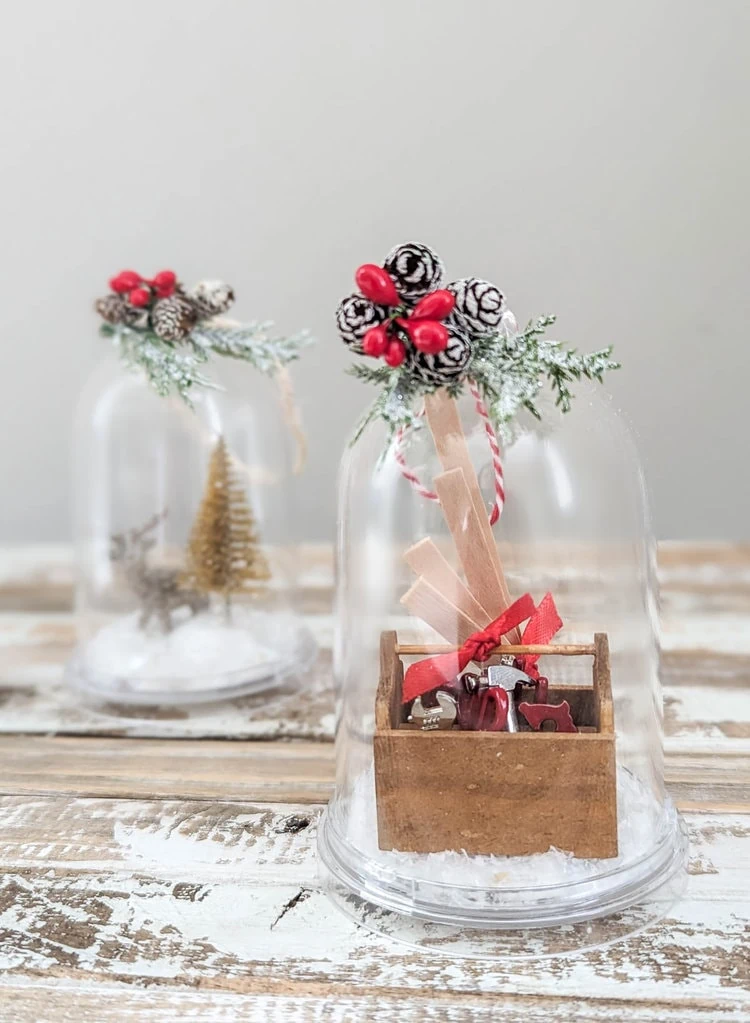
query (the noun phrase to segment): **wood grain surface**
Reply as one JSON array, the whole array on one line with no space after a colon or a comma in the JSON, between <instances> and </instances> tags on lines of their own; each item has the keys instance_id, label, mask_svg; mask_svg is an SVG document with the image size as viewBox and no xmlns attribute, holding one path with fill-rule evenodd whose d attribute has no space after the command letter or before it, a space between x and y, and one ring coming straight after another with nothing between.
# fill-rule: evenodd
<instances>
[{"instance_id":1,"label":"wood grain surface","mask_svg":"<svg viewBox=\"0 0 750 1023\"><path fill-rule=\"evenodd\" d=\"M63 685L62 669L73 643L70 552L61 548L0 552L0 1022L15 1023L321 1020L547 1021L711 1023L750 1017L750 547L668 544L660 549L667 783L686 819L692 843L688 891L662 924L614 946L561 959L486 964L409 949L362 930L335 909L318 889L314 851L315 827L333 780L333 694L330 676L330 560L326 549L307 550L300 600L321 645L321 659L304 687L262 707L249 700L166 713L87 706Z\"/></svg>"}]
</instances>

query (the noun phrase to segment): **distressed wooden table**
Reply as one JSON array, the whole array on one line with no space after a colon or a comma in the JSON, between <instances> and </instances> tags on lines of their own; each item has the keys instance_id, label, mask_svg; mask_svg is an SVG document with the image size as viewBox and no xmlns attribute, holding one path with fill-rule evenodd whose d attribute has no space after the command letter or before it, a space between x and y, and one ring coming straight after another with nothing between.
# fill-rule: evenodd
<instances>
[{"instance_id":1,"label":"distressed wooden table","mask_svg":"<svg viewBox=\"0 0 750 1023\"><path fill-rule=\"evenodd\" d=\"M316 822L332 786L333 764L330 664L330 563L327 550L309 548L300 597L323 650L308 692L293 708L243 699L228 704L135 717L87 710L61 684L61 668L73 645L70 553L57 547L0 551L0 1021L9 1023L207 1020L473 1020L697 1021L750 1020L750 548L668 544L661 551L667 782L688 824L692 846L688 893L662 925L611 948L564 959L497 966L413 952L359 929L331 906L316 888L314 846Z\"/></svg>"}]
</instances>

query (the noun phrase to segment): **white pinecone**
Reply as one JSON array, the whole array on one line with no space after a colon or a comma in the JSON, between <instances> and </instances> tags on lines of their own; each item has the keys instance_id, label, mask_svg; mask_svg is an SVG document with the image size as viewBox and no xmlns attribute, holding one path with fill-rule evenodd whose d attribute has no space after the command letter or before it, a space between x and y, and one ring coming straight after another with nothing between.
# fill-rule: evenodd
<instances>
[{"instance_id":1,"label":"white pinecone","mask_svg":"<svg viewBox=\"0 0 750 1023\"><path fill-rule=\"evenodd\" d=\"M463 375L471 357L471 344L467 335L450 328L448 345L443 351L433 354L424 353L415 348L410 348L408 357L410 370L425 383L433 385L446 385L454 382Z\"/></svg>"},{"instance_id":2,"label":"white pinecone","mask_svg":"<svg viewBox=\"0 0 750 1023\"><path fill-rule=\"evenodd\" d=\"M336 312L336 324L340 335L345 344L356 354L363 354L361 343L364 336L367 331L383 322L387 316L386 308L376 304L359 294L355 293L341 300Z\"/></svg>"},{"instance_id":3,"label":"white pinecone","mask_svg":"<svg viewBox=\"0 0 750 1023\"><path fill-rule=\"evenodd\" d=\"M198 318L198 312L193 302L182 295L176 294L167 298L161 299L155 303L151 311L151 325L155 334L163 340L170 342L182 341L188 337L196 323Z\"/></svg>"},{"instance_id":4,"label":"white pinecone","mask_svg":"<svg viewBox=\"0 0 750 1023\"><path fill-rule=\"evenodd\" d=\"M142 325L144 320L144 310L131 305L126 298L117 294L109 294L95 301L95 310L107 322L111 324L123 324L129 326L135 326Z\"/></svg>"},{"instance_id":5,"label":"white pinecone","mask_svg":"<svg viewBox=\"0 0 750 1023\"><path fill-rule=\"evenodd\" d=\"M449 323L474 335L484 335L494 332L499 326L506 307L504 295L495 285L485 280L474 277L470 277L455 281L447 285L447 290L454 295L456 302L454 310L449 318Z\"/></svg>"},{"instance_id":6,"label":"white pinecone","mask_svg":"<svg viewBox=\"0 0 750 1023\"><path fill-rule=\"evenodd\" d=\"M191 288L187 294L195 306L200 319L207 319L224 313L230 308L234 301L234 293L232 288L223 282L215 280L201 281Z\"/></svg>"},{"instance_id":7,"label":"white pinecone","mask_svg":"<svg viewBox=\"0 0 750 1023\"><path fill-rule=\"evenodd\" d=\"M392 278L400 296L408 301L415 301L439 287L443 277L444 267L440 256L428 246L420 243L407 243L395 247L386 257L384 268Z\"/></svg>"}]
</instances>

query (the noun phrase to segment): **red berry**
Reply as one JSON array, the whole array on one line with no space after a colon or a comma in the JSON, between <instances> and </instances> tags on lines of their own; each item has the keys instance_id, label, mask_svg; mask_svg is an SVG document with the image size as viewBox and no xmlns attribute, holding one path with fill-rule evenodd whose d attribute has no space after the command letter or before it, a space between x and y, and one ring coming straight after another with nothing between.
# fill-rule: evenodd
<instances>
[{"instance_id":1,"label":"red berry","mask_svg":"<svg viewBox=\"0 0 750 1023\"><path fill-rule=\"evenodd\" d=\"M158 290L169 288L173 290L177 280L176 274L170 270L164 270L157 273L152 280L153 286Z\"/></svg>"},{"instance_id":2,"label":"red berry","mask_svg":"<svg viewBox=\"0 0 750 1023\"><path fill-rule=\"evenodd\" d=\"M158 298L164 298L169 297L175 292L176 286L173 282L172 284L161 285L156 287L156 294Z\"/></svg>"},{"instance_id":3,"label":"red berry","mask_svg":"<svg viewBox=\"0 0 750 1023\"><path fill-rule=\"evenodd\" d=\"M364 264L358 268L355 274L355 278L357 285L365 296L375 303L391 306L399 305L401 301L392 279L383 268L373 264Z\"/></svg>"},{"instance_id":4,"label":"red berry","mask_svg":"<svg viewBox=\"0 0 750 1023\"><path fill-rule=\"evenodd\" d=\"M427 354L435 354L442 351L447 347L449 336L447 328L441 323L431 320L419 320L415 323L410 322L408 328L410 336L416 348Z\"/></svg>"},{"instance_id":5,"label":"red berry","mask_svg":"<svg viewBox=\"0 0 750 1023\"><path fill-rule=\"evenodd\" d=\"M138 307L147 306L151 299L151 292L145 288L140 287L132 290L129 295L129 301L131 305Z\"/></svg>"},{"instance_id":6,"label":"red berry","mask_svg":"<svg viewBox=\"0 0 750 1023\"><path fill-rule=\"evenodd\" d=\"M419 319L442 320L455 308L455 296L446 289L440 289L426 295L417 302L411 314L412 318Z\"/></svg>"},{"instance_id":7,"label":"red berry","mask_svg":"<svg viewBox=\"0 0 750 1023\"><path fill-rule=\"evenodd\" d=\"M389 345L389 340L387 332L387 327L384 323L368 330L365 334L362 343L362 347L364 354L378 358L384 355Z\"/></svg>"},{"instance_id":8,"label":"red berry","mask_svg":"<svg viewBox=\"0 0 750 1023\"><path fill-rule=\"evenodd\" d=\"M128 292L137 287L140 283L142 279L139 274L133 271L127 270L119 273L109 281L109 285L112 290L118 293L123 293Z\"/></svg>"},{"instance_id":9,"label":"red berry","mask_svg":"<svg viewBox=\"0 0 750 1023\"><path fill-rule=\"evenodd\" d=\"M400 366L404 361L406 354L406 350L404 344L399 340L394 339L389 342L388 347L385 353L384 358L385 362L393 368Z\"/></svg>"}]
</instances>

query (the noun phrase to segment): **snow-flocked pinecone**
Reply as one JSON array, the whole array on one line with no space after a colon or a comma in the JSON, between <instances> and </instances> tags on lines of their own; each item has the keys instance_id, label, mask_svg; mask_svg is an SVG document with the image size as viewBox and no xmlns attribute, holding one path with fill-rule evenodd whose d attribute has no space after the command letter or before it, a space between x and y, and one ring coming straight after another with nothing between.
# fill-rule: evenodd
<instances>
[{"instance_id":1,"label":"snow-flocked pinecone","mask_svg":"<svg viewBox=\"0 0 750 1023\"><path fill-rule=\"evenodd\" d=\"M144 311L130 304L125 297L118 294L109 294L95 301L95 310L105 321L111 324L123 324L129 326L135 326L143 319Z\"/></svg>"},{"instance_id":2,"label":"snow-flocked pinecone","mask_svg":"<svg viewBox=\"0 0 750 1023\"><path fill-rule=\"evenodd\" d=\"M200 319L207 319L222 314L230 308L234 301L234 293L232 288L223 282L215 280L199 282L190 289L187 296L193 303Z\"/></svg>"},{"instance_id":3,"label":"snow-flocked pinecone","mask_svg":"<svg viewBox=\"0 0 750 1023\"><path fill-rule=\"evenodd\" d=\"M411 348L409 352L409 366L413 373L425 383L438 386L451 384L463 375L471 356L471 343L467 335L450 328L448 345L444 350L435 354L430 354Z\"/></svg>"},{"instance_id":4,"label":"snow-flocked pinecone","mask_svg":"<svg viewBox=\"0 0 750 1023\"><path fill-rule=\"evenodd\" d=\"M387 315L385 307L376 304L359 294L355 293L341 300L336 312L336 324L340 335L345 344L356 354L363 354L361 343L366 332L384 321Z\"/></svg>"},{"instance_id":5,"label":"snow-flocked pinecone","mask_svg":"<svg viewBox=\"0 0 750 1023\"><path fill-rule=\"evenodd\" d=\"M400 296L408 301L415 301L439 287L443 277L444 269L443 262L437 253L427 245L412 242L397 246L386 257L384 268L392 278Z\"/></svg>"},{"instance_id":6,"label":"snow-flocked pinecone","mask_svg":"<svg viewBox=\"0 0 750 1023\"><path fill-rule=\"evenodd\" d=\"M182 295L176 294L166 298L158 300L154 305L151 311L151 325L154 332L161 339L170 342L182 341L189 336L198 319L198 311L194 303Z\"/></svg>"},{"instance_id":7,"label":"snow-flocked pinecone","mask_svg":"<svg viewBox=\"0 0 750 1023\"><path fill-rule=\"evenodd\" d=\"M485 280L473 277L469 277L455 281L447 285L447 290L453 294L456 302L455 307L449 318L449 322L473 335L484 335L494 332L498 327L506 308L504 295L495 285Z\"/></svg>"}]
</instances>

